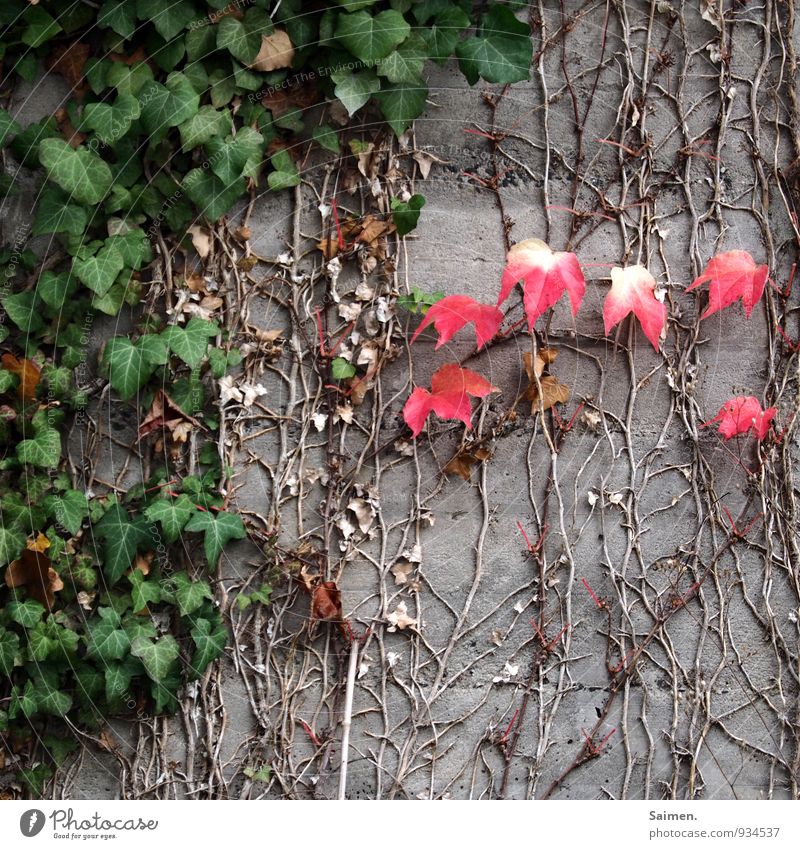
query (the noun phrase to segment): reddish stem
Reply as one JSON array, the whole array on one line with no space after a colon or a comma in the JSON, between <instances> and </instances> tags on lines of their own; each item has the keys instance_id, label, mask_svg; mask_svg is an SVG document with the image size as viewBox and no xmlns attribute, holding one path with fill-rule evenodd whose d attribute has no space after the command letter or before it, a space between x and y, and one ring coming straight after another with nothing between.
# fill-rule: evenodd
<instances>
[{"instance_id":1,"label":"reddish stem","mask_svg":"<svg viewBox=\"0 0 800 849\"><path fill-rule=\"evenodd\" d=\"M594 592L586 579L582 577L581 580L584 586L591 597L599 609L603 610L606 606L605 603L600 600Z\"/></svg>"}]
</instances>

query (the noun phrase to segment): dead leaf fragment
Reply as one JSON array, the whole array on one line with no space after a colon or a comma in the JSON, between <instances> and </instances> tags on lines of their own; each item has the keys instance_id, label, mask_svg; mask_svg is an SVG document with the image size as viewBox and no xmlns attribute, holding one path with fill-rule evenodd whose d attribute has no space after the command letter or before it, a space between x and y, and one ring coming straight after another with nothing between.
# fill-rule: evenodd
<instances>
[{"instance_id":1,"label":"dead leaf fragment","mask_svg":"<svg viewBox=\"0 0 800 849\"><path fill-rule=\"evenodd\" d=\"M394 632L397 630L404 630L411 627L414 628L418 625L417 621L408 615L406 602L401 601L393 612L387 615L387 621L391 624L387 629L388 632Z\"/></svg>"},{"instance_id":2,"label":"dead leaf fragment","mask_svg":"<svg viewBox=\"0 0 800 849\"><path fill-rule=\"evenodd\" d=\"M409 577L413 571L414 567L410 562L400 560L391 569L395 581L395 585L405 585L409 583Z\"/></svg>"},{"instance_id":3,"label":"dead leaf fragment","mask_svg":"<svg viewBox=\"0 0 800 849\"><path fill-rule=\"evenodd\" d=\"M431 168L434 163L441 164L449 164L449 160L444 160L433 154L427 151L421 150L417 150L412 155L413 159L418 163L419 169L423 180L427 180Z\"/></svg>"},{"instance_id":4,"label":"dead leaf fragment","mask_svg":"<svg viewBox=\"0 0 800 849\"><path fill-rule=\"evenodd\" d=\"M44 605L48 609L52 609L55 601L55 592L60 591L65 585L57 573L52 567L50 558L40 550L33 548L26 548L18 559L11 562L6 570L5 583L10 588L25 587L28 596ZM41 546L37 539L33 544Z\"/></svg>"},{"instance_id":5,"label":"dead leaf fragment","mask_svg":"<svg viewBox=\"0 0 800 849\"><path fill-rule=\"evenodd\" d=\"M165 431L170 433L174 442L186 442L186 437L192 426L196 426L200 429L205 430L204 426L196 419L184 412L164 390L158 389L155 393L151 407L139 427L139 440L155 431L161 431L162 437Z\"/></svg>"},{"instance_id":6,"label":"dead leaf fragment","mask_svg":"<svg viewBox=\"0 0 800 849\"><path fill-rule=\"evenodd\" d=\"M542 376L545 367L556 359L558 351L545 348L538 351L535 359L529 351L524 354L524 365L530 384L525 393L524 397L531 402L531 413L534 414L542 409L547 410L559 403L566 403L570 396L570 388L560 383L555 376L550 375Z\"/></svg>"},{"instance_id":7,"label":"dead leaf fragment","mask_svg":"<svg viewBox=\"0 0 800 849\"><path fill-rule=\"evenodd\" d=\"M79 42L68 45L56 46L46 61L47 68L61 75L68 84L74 89L79 88L84 76L84 68L90 54L90 45Z\"/></svg>"},{"instance_id":8,"label":"dead leaf fragment","mask_svg":"<svg viewBox=\"0 0 800 849\"><path fill-rule=\"evenodd\" d=\"M206 259L210 253L211 247L211 233L209 229L200 225L191 225L187 231L191 237L192 243L198 255L202 259Z\"/></svg>"},{"instance_id":9,"label":"dead leaf fragment","mask_svg":"<svg viewBox=\"0 0 800 849\"><path fill-rule=\"evenodd\" d=\"M470 480L473 467L480 462L490 459L491 453L489 449L484 446L479 446L473 449L465 448L456 452L444 467L445 474L453 474L457 475L466 481Z\"/></svg>"},{"instance_id":10,"label":"dead leaf fragment","mask_svg":"<svg viewBox=\"0 0 800 849\"><path fill-rule=\"evenodd\" d=\"M267 72L284 68L290 67L294 58L294 47L286 31L276 28L271 35L263 35L260 50L250 67L258 71Z\"/></svg>"},{"instance_id":11,"label":"dead leaf fragment","mask_svg":"<svg viewBox=\"0 0 800 849\"><path fill-rule=\"evenodd\" d=\"M132 572L136 570L140 571L145 577L149 574L151 565L154 558L154 552L151 551L145 554L137 553L135 557Z\"/></svg>"},{"instance_id":12,"label":"dead leaf fragment","mask_svg":"<svg viewBox=\"0 0 800 849\"><path fill-rule=\"evenodd\" d=\"M343 620L340 591L334 581L323 581L316 585L312 593L312 619L316 620L339 621Z\"/></svg>"},{"instance_id":13,"label":"dead leaf fragment","mask_svg":"<svg viewBox=\"0 0 800 849\"><path fill-rule=\"evenodd\" d=\"M26 544L26 548L31 551L43 553L51 546L51 542L46 536L46 535L40 532L34 539L29 539Z\"/></svg>"}]
</instances>

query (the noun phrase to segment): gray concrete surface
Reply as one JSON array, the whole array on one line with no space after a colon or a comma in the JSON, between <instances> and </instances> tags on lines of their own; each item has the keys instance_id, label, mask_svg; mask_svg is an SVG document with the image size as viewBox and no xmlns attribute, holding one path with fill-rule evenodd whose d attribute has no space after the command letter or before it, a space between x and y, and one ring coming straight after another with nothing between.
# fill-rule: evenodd
<instances>
[{"instance_id":1,"label":"gray concrete surface","mask_svg":"<svg viewBox=\"0 0 800 849\"><path fill-rule=\"evenodd\" d=\"M364 451L357 482L374 494L378 509L369 533L344 537L338 525L354 492L334 492L330 567L343 593L344 611L359 632L369 628L356 687L348 791L355 798L541 798L584 750L584 731L607 743L551 789L554 798L782 798L798 794L798 564L791 510L797 432L770 452L758 474L752 442L723 445L714 432L700 427L733 393L753 394L778 405L781 427L796 408L796 360L782 361L772 326L784 306L771 294L747 322L739 305L700 324L697 298L682 291L717 250L748 249L783 284L798 246L789 214L797 191L782 175L795 155L789 125L789 72L781 3L726 5L721 29L698 15L696 3L564 4L573 24L565 35L558 4L545 3L532 80L512 86L498 103L493 130L484 83L469 89L453 64L429 68L429 108L407 136L379 161L380 192L421 191L427 199L418 231L397 246L396 272L377 270L365 280L380 296L412 285L494 301L504 261L503 213L510 218L510 240L543 237L556 249L576 248L590 283L577 322L561 303L548 323L549 342L560 351L553 372L573 390L566 417L584 400L595 421L580 414L554 461L539 420L525 412L490 444L493 457L466 481L439 473L461 437L460 429L435 421L410 456L391 449L373 457L370 448L403 436L400 414L412 382L424 386L439 364L471 353L469 331L434 354L431 334L410 349L403 343L408 316L400 310L376 337L397 351L337 444L349 468ZM202 688L187 695L183 717L149 719L137 727L114 719L116 755L88 745L66 791L75 797L110 798L143 786L150 797L331 798L337 789L344 649L328 625L308 634L309 598L292 582L277 586L272 609L229 610L237 644ZM264 410L246 409L230 425L237 505L252 516L279 517L282 546L323 545L325 488L317 481L292 496L290 479L326 464L326 437L311 425L313 414L331 411L289 341L274 364L253 356L246 365L269 389ZM327 157L308 165L299 195L261 195L250 219L254 252L272 258L293 246L296 201L303 250L320 236L319 194L325 177L342 210L365 213L377 204L363 178L352 195L343 190L354 161L326 172ZM667 291L671 328L661 354L627 321L611 340L603 336L602 302L609 285L608 264L645 263ZM307 308L321 301L327 285L317 251L303 251L295 267L258 265L248 307L253 328L290 327L278 293ZM470 362L502 389L475 414L476 434L487 436L525 384L521 361L531 339L520 334ZM250 544L231 549L221 566L221 599L269 567ZM720 553L727 538L722 504L735 516L764 514L747 537ZM418 543L414 588L396 584L391 568ZM534 538L548 524L541 563L527 556L517 522ZM387 618L402 601L419 627L391 633ZM543 656L530 620L542 621L548 641L569 625L555 649ZM337 283L344 303L352 303L360 274L348 267ZM443 160L422 180L411 152L428 150ZM570 86L584 127L577 196L572 188L579 144ZM270 782L250 782L243 770L271 764ZM630 676L608 672L643 645ZM608 606L599 610L581 583L584 578ZM375 129L368 114L354 134L368 138ZM46 85L29 102L53 106ZM317 751L302 723L329 744ZM466 130L503 137L494 156L487 137ZM572 208L588 213L571 233ZM702 586L684 606L679 600L702 578ZM519 741L507 767L508 744L518 729Z\"/></svg>"}]
</instances>

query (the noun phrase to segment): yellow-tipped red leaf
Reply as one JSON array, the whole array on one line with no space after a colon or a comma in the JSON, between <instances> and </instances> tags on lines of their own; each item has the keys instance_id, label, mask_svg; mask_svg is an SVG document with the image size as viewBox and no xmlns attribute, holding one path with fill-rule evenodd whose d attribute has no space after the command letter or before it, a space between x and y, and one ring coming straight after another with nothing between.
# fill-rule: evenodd
<instances>
[{"instance_id":1,"label":"yellow-tipped red leaf","mask_svg":"<svg viewBox=\"0 0 800 849\"><path fill-rule=\"evenodd\" d=\"M506 299L516 284L522 280L524 289L524 307L531 330L538 317L555 304L565 292L569 295L573 316L577 314L585 292L585 279L575 254L567 252L553 252L548 245L536 238L520 242L512 247L508 254L507 263L502 276L498 306Z\"/></svg>"},{"instance_id":2,"label":"yellow-tipped red leaf","mask_svg":"<svg viewBox=\"0 0 800 849\"><path fill-rule=\"evenodd\" d=\"M612 287L605 300L603 312L606 334L624 318L631 313L637 317L646 336L657 351L660 347L660 339L666 323L667 311L665 305L657 299L654 293L656 282L650 273L641 264L624 268L614 267L611 272Z\"/></svg>"}]
</instances>

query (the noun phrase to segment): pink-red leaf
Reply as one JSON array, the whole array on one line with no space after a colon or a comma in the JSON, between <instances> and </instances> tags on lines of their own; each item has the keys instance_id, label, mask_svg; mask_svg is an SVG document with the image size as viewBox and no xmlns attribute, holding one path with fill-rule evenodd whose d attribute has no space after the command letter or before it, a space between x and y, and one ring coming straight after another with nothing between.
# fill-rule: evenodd
<instances>
[{"instance_id":1,"label":"pink-red leaf","mask_svg":"<svg viewBox=\"0 0 800 849\"><path fill-rule=\"evenodd\" d=\"M700 318L704 319L716 312L729 306L741 297L747 319L762 296L768 276L768 265L757 266L749 253L737 250L718 254L709 261L703 273L685 291L690 291L709 281L709 304Z\"/></svg>"},{"instance_id":2,"label":"pink-red leaf","mask_svg":"<svg viewBox=\"0 0 800 849\"><path fill-rule=\"evenodd\" d=\"M455 362L442 366L432 377L430 391L420 387L414 389L403 410L403 415L415 438L420 433L430 412L435 412L440 418L461 420L467 428L471 428L471 409L470 396L481 398L494 391L499 391L489 381L472 371L460 368Z\"/></svg>"},{"instance_id":3,"label":"pink-red leaf","mask_svg":"<svg viewBox=\"0 0 800 849\"><path fill-rule=\"evenodd\" d=\"M503 320L503 313L495 306L480 303L465 295L450 295L431 305L411 340L412 344L424 329L432 323L439 336L436 346L436 350L447 342L466 324L472 322L475 328L478 349L482 347L496 335Z\"/></svg>"},{"instance_id":4,"label":"pink-red leaf","mask_svg":"<svg viewBox=\"0 0 800 849\"><path fill-rule=\"evenodd\" d=\"M643 266L637 265L624 268L614 267L611 272L612 287L605 300L603 312L606 334L624 318L631 313L637 317L646 336L658 351L661 337L665 326L667 313L665 305L657 299L654 293L656 282L650 273Z\"/></svg>"},{"instance_id":5,"label":"pink-red leaf","mask_svg":"<svg viewBox=\"0 0 800 849\"><path fill-rule=\"evenodd\" d=\"M585 292L585 280L575 253L554 252L543 242L536 238L520 242L512 247L508 254L507 263L502 276L498 306L505 300L518 282L524 281L524 306L531 330L538 317L555 304L566 291L570 299L573 316L577 314Z\"/></svg>"},{"instance_id":6,"label":"pink-red leaf","mask_svg":"<svg viewBox=\"0 0 800 849\"><path fill-rule=\"evenodd\" d=\"M774 406L762 411L760 404L754 396L737 396L727 400L714 418L704 423L705 427L719 422L719 432L722 437L727 440L739 434L745 434L751 431L761 442L767 435L772 421L777 411Z\"/></svg>"}]
</instances>

